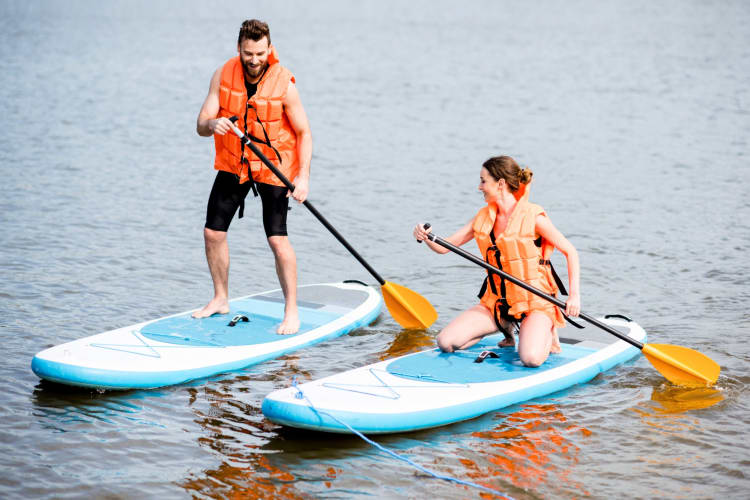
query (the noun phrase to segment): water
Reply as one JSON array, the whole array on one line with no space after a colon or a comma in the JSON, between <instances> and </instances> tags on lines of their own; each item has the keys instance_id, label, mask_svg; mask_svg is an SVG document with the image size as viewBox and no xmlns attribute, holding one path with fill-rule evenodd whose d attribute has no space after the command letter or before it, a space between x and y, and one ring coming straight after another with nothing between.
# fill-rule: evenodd
<instances>
[{"instance_id":1,"label":"water","mask_svg":"<svg viewBox=\"0 0 750 500\"><path fill-rule=\"evenodd\" d=\"M4 1L0 6L0 276L0 322L5 354L0 401L0 494L3 498L160 497L478 498L480 491L427 478L355 438L286 431L265 420L259 410L264 395L297 377L307 380L433 345L435 334L453 315L472 304L483 272L454 256L436 256L409 238L413 223L429 220L444 237L470 219L483 202L476 190L479 166L490 154L511 154L536 172L531 199L542 204L581 253L583 306L588 313L620 312L634 318L649 332L651 341L688 346L710 356L723 367L716 390L688 390L671 387L642 357L570 390L439 429L377 439L425 466L524 498L743 498L748 488L748 304L750 90L750 8L746 2L463 2L276 2L230 3L86 2ZM431 300L441 317L428 332L402 331L388 315L350 335L241 371L160 390L98 393L41 383L28 368L33 354L49 346L202 305L212 294L200 234L212 177L212 142L196 136L193 125L213 71L231 55L240 21L253 16L268 20L283 63L293 70L315 135L311 200L386 279L408 286ZM290 212L290 234L300 259L300 283L372 278L302 207ZM230 230L232 296L239 296L277 286L258 215L260 204L250 201L245 218Z\"/></svg>"}]
</instances>

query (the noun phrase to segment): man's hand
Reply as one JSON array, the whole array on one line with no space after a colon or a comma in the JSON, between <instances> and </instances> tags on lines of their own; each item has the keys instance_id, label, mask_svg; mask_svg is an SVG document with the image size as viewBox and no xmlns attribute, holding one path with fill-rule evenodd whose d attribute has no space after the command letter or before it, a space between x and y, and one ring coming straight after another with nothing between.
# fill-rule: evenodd
<instances>
[{"instance_id":1,"label":"man's hand","mask_svg":"<svg viewBox=\"0 0 750 500\"><path fill-rule=\"evenodd\" d=\"M212 119L208 121L208 127L212 134L220 135L224 135L231 130L231 126L232 122L228 118L222 117L220 118Z\"/></svg>"},{"instance_id":2,"label":"man's hand","mask_svg":"<svg viewBox=\"0 0 750 500\"><path fill-rule=\"evenodd\" d=\"M306 200L309 190L309 180L297 178L295 181L295 188L293 192L288 192L287 197L292 197L301 204Z\"/></svg>"}]
</instances>

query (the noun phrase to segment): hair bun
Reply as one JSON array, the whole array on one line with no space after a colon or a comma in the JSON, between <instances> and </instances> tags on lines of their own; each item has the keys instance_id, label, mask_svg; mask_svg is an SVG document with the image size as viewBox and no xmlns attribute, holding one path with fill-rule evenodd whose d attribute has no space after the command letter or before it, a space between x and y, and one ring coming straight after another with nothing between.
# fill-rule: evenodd
<instances>
[{"instance_id":1,"label":"hair bun","mask_svg":"<svg viewBox=\"0 0 750 500\"><path fill-rule=\"evenodd\" d=\"M519 176L519 182L523 184L527 184L531 181L533 174L533 173L529 168L525 168L525 167L520 169Z\"/></svg>"}]
</instances>

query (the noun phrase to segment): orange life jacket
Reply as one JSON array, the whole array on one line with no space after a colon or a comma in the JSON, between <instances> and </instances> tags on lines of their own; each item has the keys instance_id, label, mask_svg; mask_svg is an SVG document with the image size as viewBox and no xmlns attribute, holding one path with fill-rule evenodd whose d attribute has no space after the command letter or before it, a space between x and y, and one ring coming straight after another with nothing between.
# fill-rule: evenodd
<instances>
[{"instance_id":1,"label":"orange life jacket","mask_svg":"<svg viewBox=\"0 0 750 500\"><path fill-rule=\"evenodd\" d=\"M475 217L473 225L474 235L480 250L486 261L509 274L550 295L555 295L559 290L557 283L559 279L554 276L549 258L554 250L554 246L537 235L535 229L537 215L546 214L541 206L528 202L528 190L524 193L516 193L520 198L510 216L504 232L496 238L493 232L498 206L492 202L481 209ZM495 274L489 273L480 296L481 303L490 309L496 317L500 314L520 319L524 314L534 310L545 310L553 306L550 302L507 281ZM561 311L555 307L555 326L564 326L564 318Z\"/></svg>"},{"instance_id":2,"label":"orange life jacket","mask_svg":"<svg viewBox=\"0 0 750 500\"><path fill-rule=\"evenodd\" d=\"M248 100L243 69L239 56L233 58L226 62L222 68L219 99L220 109L217 117L239 117L235 125L249 137L254 138L263 143L254 141L263 154L292 182L299 172L296 143L298 138L283 109L283 103L290 82L295 81L291 72L279 64L275 49L272 48L268 60L268 67L258 84L256 94ZM250 180L248 173L248 164L252 173L252 178L256 182L280 186L284 185L240 140L234 133L229 132L224 135L214 135L216 154L214 168L236 174L241 184Z\"/></svg>"}]
</instances>

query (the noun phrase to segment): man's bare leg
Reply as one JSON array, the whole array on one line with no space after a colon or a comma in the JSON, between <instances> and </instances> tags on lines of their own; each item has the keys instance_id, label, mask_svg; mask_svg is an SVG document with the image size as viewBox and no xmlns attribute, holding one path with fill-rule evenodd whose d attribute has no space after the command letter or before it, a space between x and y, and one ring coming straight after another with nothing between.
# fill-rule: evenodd
<instances>
[{"instance_id":1,"label":"man's bare leg","mask_svg":"<svg viewBox=\"0 0 750 500\"><path fill-rule=\"evenodd\" d=\"M208 317L216 313L225 314L229 312L228 295L229 252L227 240L227 233L223 231L216 231L204 227L205 252L214 287L214 298L202 309L193 313L193 318L201 318Z\"/></svg>"},{"instance_id":2,"label":"man's bare leg","mask_svg":"<svg viewBox=\"0 0 750 500\"><path fill-rule=\"evenodd\" d=\"M287 236L271 236L267 238L274 255L276 270L285 300L284 319L277 329L277 333L282 335L298 333L300 325L297 306L297 275L296 256Z\"/></svg>"}]
</instances>

